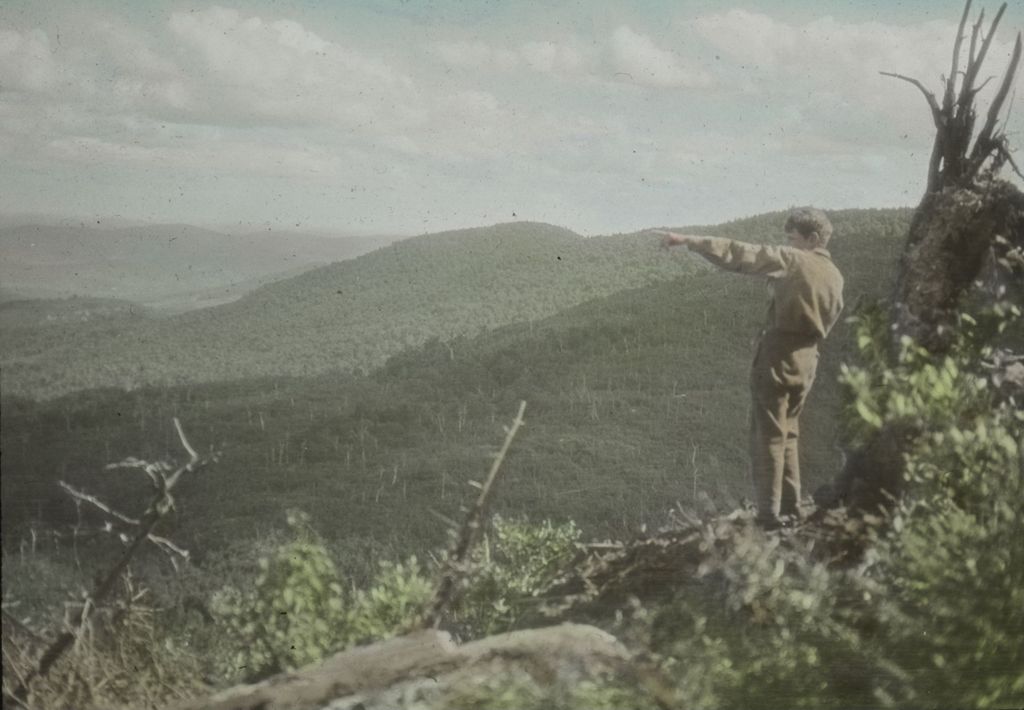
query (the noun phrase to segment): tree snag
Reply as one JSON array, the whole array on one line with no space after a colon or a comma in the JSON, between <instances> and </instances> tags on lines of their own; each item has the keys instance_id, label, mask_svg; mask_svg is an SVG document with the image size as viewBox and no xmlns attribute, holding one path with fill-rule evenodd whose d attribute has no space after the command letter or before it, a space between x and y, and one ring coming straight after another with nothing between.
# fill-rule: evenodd
<instances>
[{"instance_id":1,"label":"tree snag","mask_svg":"<svg viewBox=\"0 0 1024 710\"><path fill-rule=\"evenodd\" d=\"M954 38L949 77L944 77L941 100L917 79L892 72L881 73L912 83L924 94L936 131L927 171L926 190L916 210L903 249L890 310L891 328L891 355L896 358L904 338L909 338L936 357L947 353L954 342L964 301L991 265L1000 265L1004 278L1020 279L1024 266L1009 264L1024 248L1024 192L997 176L1007 164L1021 176L1000 119L1021 62L1022 38L1018 31L1009 63L990 104L981 127L976 133L976 97L989 80L977 82L1007 4L1002 4L986 31L983 11L973 23L964 59L964 44L972 0L967 0ZM899 495L903 486L903 459L919 433L908 429L905 421L887 424L866 445L852 454L836 482L831 503L838 497L854 508L869 510Z\"/></svg>"},{"instance_id":2,"label":"tree snag","mask_svg":"<svg viewBox=\"0 0 1024 710\"><path fill-rule=\"evenodd\" d=\"M1020 175L999 119L1014 82L1022 53L1022 33L1018 32L1011 58L987 112L984 123L975 136L977 94L988 82L976 83L1007 5L1003 4L984 33L984 11L971 29L965 68L960 69L967 22L972 2L967 0L954 41L949 77L945 78L941 103L919 80L889 72L881 73L910 82L919 88L928 102L936 130L928 167L926 191L916 211L902 255L893 306L895 343L905 334L934 354L941 354L949 347L961 300L979 276L996 238L1000 236L1020 246L1024 241L1021 231L1024 198L1015 186L996 177L1007 163Z\"/></svg>"}]
</instances>

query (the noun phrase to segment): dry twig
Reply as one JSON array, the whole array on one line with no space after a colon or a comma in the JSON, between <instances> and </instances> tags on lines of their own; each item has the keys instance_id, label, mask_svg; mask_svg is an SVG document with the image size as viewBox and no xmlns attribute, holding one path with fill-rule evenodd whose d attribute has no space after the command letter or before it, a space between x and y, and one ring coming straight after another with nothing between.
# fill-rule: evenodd
<instances>
[{"instance_id":1,"label":"dry twig","mask_svg":"<svg viewBox=\"0 0 1024 710\"><path fill-rule=\"evenodd\" d=\"M482 486L476 484L480 489L480 493L474 506L468 513L456 539L453 549L446 562L446 566L433 601L422 623L423 628L437 628L444 613L454 600L458 577L478 534L489 498L503 462L511 444L519 428L523 423L523 416L526 405L526 401L521 401L517 415L508 429L505 441L496 457L485 482Z\"/></svg>"},{"instance_id":2,"label":"dry twig","mask_svg":"<svg viewBox=\"0 0 1024 710\"><path fill-rule=\"evenodd\" d=\"M65 625L65 629L43 653L35 667L25 675L13 693L6 693L13 701L23 704L28 698L32 682L38 678L45 676L53 666L75 642L88 620L89 611L104 600L113 590L117 581L127 569L130 562L145 541L149 540L164 548L168 548L187 554L163 538L154 538L152 532L158 522L171 508L173 504L170 491L184 472L196 470L214 460L215 456L204 458L199 456L188 442L179 422L175 417L174 423L183 446L190 456L189 460L166 476L171 467L147 465L143 466L153 482L156 493L145 513L140 520L136 521L115 511L94 497L61 484L76 500L88 502L124 522L136 525L140 529L115 565L100 579L86 601L71 617ZM124 465L135 466L144 463L133 460Z\"/></svg>"}]
</instances>

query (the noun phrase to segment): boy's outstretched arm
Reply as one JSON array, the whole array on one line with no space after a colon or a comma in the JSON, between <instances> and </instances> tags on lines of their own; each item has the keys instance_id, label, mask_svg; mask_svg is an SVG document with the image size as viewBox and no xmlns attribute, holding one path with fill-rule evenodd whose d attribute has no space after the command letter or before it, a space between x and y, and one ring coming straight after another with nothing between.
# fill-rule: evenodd
<instances>
[{"instance_id":1,"label":"boy's outstretched arm","mask_svg":"<svg viewBox=\"0 0 1024 710\"><path fill-rule=\"evenodd\" d=\"M791 267L793 263L792 248L782 246L755 244L725 238L677 233L667 230L650 230L662 237L661 246L666 249L676 246L686 246L720 268L740 273L776 277L784 275Z\"/></svg>"}]
</instances>

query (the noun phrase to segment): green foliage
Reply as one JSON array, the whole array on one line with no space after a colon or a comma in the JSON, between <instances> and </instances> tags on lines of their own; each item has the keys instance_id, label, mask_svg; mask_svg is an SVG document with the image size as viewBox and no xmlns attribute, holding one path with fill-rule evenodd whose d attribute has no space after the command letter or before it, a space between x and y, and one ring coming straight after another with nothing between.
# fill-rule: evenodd
<instances>
[{"instance_id":1,"label":"green foliage","mask_svg":"<svg viewBox=\"0 0 1024 710\"><path fill-rule=\"evenodd\" d=\"M293 511L287 520L295 536L259 562L261 570L251 591L241 591L227 586L211 602L212 609L239 643L236 656L228 661L234 669L252 677L262 677L271 673L292 669L322 659L326 654L343 646L345 621L340 580L327 550L310 528L304 516Z\"/></svg>"},{"instance_id":2,"label":"green foliage","mask_svg":"<svg viewBox=\"0 0 1024 710\"><path fill-rule=\"evenodd\" d=\"M528 515L534 520L573 518L589 536L621 538L660 523L675 500L694 508L706 496L720 507L732 507L749 494L745 444L735 433L746 430L751 335L762 325L764 290L759 280L705 271L690 274L692 255L659 253L644 234L578 242L610 268L632 259L638 271L651 258L676 279L589 301L550 317L450 339L442 330L432 329L433 342L405 351L370 376L273 377L241 379L236 356L223 358L231 380L215 384L120 391L94 390L43 403L5 399L0 411L4 467L3 526L14 540L30 514L73 524L74 508L47 504L56 480L65 470L75 484L110 461L129 455L159 458L176 442L167 424L175 415L223 452L216 477L202 477L181 492L177 538L209 552L233 539L250 539L289 506L306 510L331 543L364 538L420 556L444 543L444 529L429 509L454 518L471 493L460 482L478 477L518 400L527 399L530 426L519 436L495 510L507 516ZM907 214L896 210L853 210L837 214L833 255L847 277L847 301L884 293ZM824 482L838 466L834 410L839 406L834 374L850 339L848 326L840 323L823 350L813 408L801 437L807 489ZM353 348L365 340L340 327L323 327L348 296L338 296L336 286L321 298L320 326L276 331L274 337L286 343L335 334ZM778 213L706 230L755 240L776 233L785 216ZM89 480L89 488L113 504L121 502L122 479ZM398 250L387 257L421 278L432 270ZM324 346L317 354L341 362L341 355ZM394 284L380 261L379 283ZM545 288L568 288L559 275ZM249 334L238 334L234 344L250 344ZM583 262L573 261L572 274L585 269ZM301 303L319 292L311 284ZM561 275L566 263L549 259ZM517 243L490 245L516 251ZM366 322L381 331L380 318ZM297 324L310 313L293 314ZM488 310L476 301L474 313Z\"/></svg>"},{"instance_id":3,"label":"green foliage","mask_svg":"<svg viewBox=\"0 0 1024 710\"><path fill-rule=\"evenodd\" d=\"M1018 707L1024 704L1024 608L1024 528L1019 505L1024 496L1018 469L1018 484L1000 491L985 511L970 512L948 500L909 506L899 513L901 532L889 540L881 554L889 579L889 593L882 608L882 622L887 632L886 641L909 675L918 704L981 708Z\"/></svg>"},{"instance_id":4,"label":"green foliage","mask_svg":"<svg viewBox=\"0 0 1024 710\"><path fill-rule=\"evenodd\" d=\"M956 352L938 359L931 358L929 353L906 337L901 342L896 366L890 366L886 354L886 336L880 333L880 312L864 313L855 319L858 344L864 364L859 366L842 365L840 380L848 392L845 419L850 440L862 443L887 422L909 423L915 431L929 431L941 427L954 416L971 416L983 411L989 399L986 379L964 368L964 357Z\"/></svg>"},{"instance_id":5,"label":"green foliage","mask_svg":"<svg viewBox=\"0 0 1024 710\"><path fill-rule=\"evenodd\" d=\"M433 583L423 574L415 555L404 563L385 561L381 562L376 576L369 587L355 592L345 620L345 633L348 642L361 643L374 641L412 630L420 619L424 609L432 597Z\"/></svg>"},{"instance_id":6,"label":"green foliage","mask_svg":"<svg viewBox=\"0 0 1024 710\"><path fill-rule=\"evenodd\" d=\"M522 616L537 600L532 596L547 587L576 553L581 533L573 521L557 524L547 520L534 524L524 519L506 519L496 516L493 520L491 530L477 549L470 564L466 589L455 621L470 636L481 636L511 630Z\"/></svg>"},{"instance_id":7,"label":"green foliage","mask_svg":"<svg viewBox=\"0 0 1024 710\"><path fill-rule=\"evenodd\" d=\"M822 562L813 561L810 548L791 539L785 546L778 537L769 537L750 527L722 548L708 531L702 547L712 553L700 569L700 582L650 615L651 646L663 656L666 675L677 679L677 690L682 706L702 708L725 707L764 707L811 708L869 706L879 703L899 673L885 657L883 648L858 631L871 625L871 608L880 588L859 570L833 570Z\"/></svg>"},{"instance_id":8,"label":"green foliage","mask_svg":"<svg viewBox=\"0 0 1024 710\"><path fill-rule=\"evenodd\" d=\"M993 342L1020 316L1017 307L1005 304L963 316L951 351L937 358L905 339L894 360L882 309L866 310L856 320L860 365L843 367L843 381L850 397L845 422L854 442L864 442L885 426L906 425L915 434L905 460L906 495L889 517L874 524L875 544L856 568L838 567L814 559L813 549L791 536L765 536L753 530L723 542L708 531L702 546L710 555L700 569L701 579L668 604L650 613L650 645L662 655L666 672L676 678L681 704L691 707L834 707L905 706L1008 707L1024 703L1024 525L1021 506L1024 495L1024 412L994 391L983 364L992 352Z\"/></svg>"},{"instance_id":9,"label":"green foliage","mask_svg":"<svg viewBox=\"0 0 1024 710\"><path fill-rule=\"evenodd\" d=\"M906 458L905 475L908 493L893 514L888 534L875 551L875 575L887 587L879 610L886 643L908 674L906 695L912 702L970 707L1019 706L1024 700L1024 573L1024 527L1020 506L1024 496L1024 468L1021 449L1024 438L1024 413L994 392L982 364L991 353L994 339L1016 323L1021 310L1011 303L1000 303L972 315L962 314L954 345L946 356L934 357L905 340L896 363L890 366L882 357L866 357L866 366L843 371L854 404L849 412L856 431L869 432L895 421L911 421L919 435ZM861 325L861 351L867 355L881 351L877 331L865 320Z\"/></svg>"}]
</instances>

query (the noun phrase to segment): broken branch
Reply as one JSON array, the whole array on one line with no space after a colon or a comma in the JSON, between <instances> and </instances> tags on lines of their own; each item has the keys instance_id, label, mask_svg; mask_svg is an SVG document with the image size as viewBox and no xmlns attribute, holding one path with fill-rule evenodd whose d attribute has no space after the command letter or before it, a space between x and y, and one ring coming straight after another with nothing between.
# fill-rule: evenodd
<instances>
[{"instance_id":1,"label":"broken branch","mask_svg":"<svg viewBox=\"0 0 1024 710\"><path fill-rule=\"evenodd\" d=\"M455 596L456 584L460 569L467 558L476 538L491 492L511 443L523 422L523 416L526 405L526 401L521 401L517 415L507 432L506 438L492 465L487 479L481 488L476 503L468 513L456 539L456 543L451 554L446 562L446 567L432 603L422 622L422 629L435 628L440 624L442 615L451 604Z\"/></svg>"}]
</instances>

